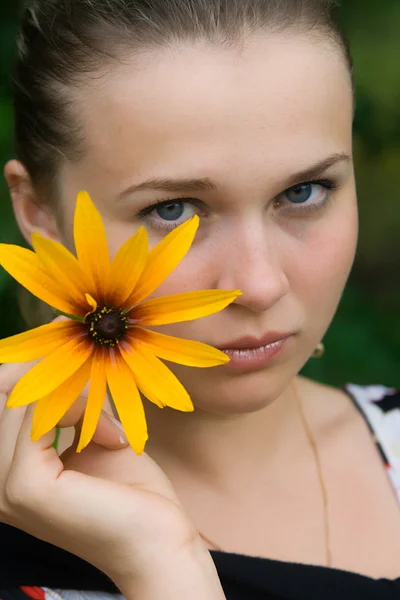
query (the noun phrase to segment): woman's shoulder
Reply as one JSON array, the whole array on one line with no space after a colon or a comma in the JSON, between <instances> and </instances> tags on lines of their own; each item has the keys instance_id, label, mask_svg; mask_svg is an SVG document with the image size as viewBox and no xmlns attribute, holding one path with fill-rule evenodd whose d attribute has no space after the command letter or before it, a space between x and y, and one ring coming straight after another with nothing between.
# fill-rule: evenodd
<instances>
[{"instance_id":1,"label":"woman's shoulder","mask_svg":"<svg viewBox=\"0 0 400 600\"><path fill-rule=\"evenodd\" d=\"M385 466L388 475L392 482L396 494L400 502L400 389L379 384L369 385L361 385L348 382L343 388L363 416L369 428Z\"/></svg>"},{"instance_id":2,"label":"woman's shoulder","mask_svg":"<svg viewBox=\"0 0 400 600\"><path fill-rule=\"evenodd\" d=\"M385 463L398 472L400 477L400 390L395 387L382 384L372 384L346 383L339 387L334 387L306 379L302 379L303 393L308 399L310 412L313 416L316 429L320 434L321 439L333 438L340 439L345 431L352 431L352 426L359 421L361 415L371 432Z\"/></svg>"},{"instance_id":3,"label":"woman's shoulder","mask_svg":"<svg viewBox=\"0 0 400 600\"><path fill-rule=\"evenodd\" d=\"M391 414L392 417L400 411L400 389L382 384L375 384L363 385L352 383L346 383L343 388L357 404L362 409L372 414L381 414L386 415Z\"/></svg>"},{"instance_id":4,"label":"woman's shoulder","mask_svg":"<svg viewBox=\"0 0 400 600\"><path fill-rule=\"evenodd\" d=\"M321 412L321 417L326 417L328 412L331 417L342 418L354 411L354 405L368 420L375 422L386 417L387 421L400 424L400 389L383 384L362 384L349 382L337 387L318 382L307 378L300 377L303 390L303 395L309 398L311 407L315 413ZM322 402L325 398L326 402Z\"/></svg>"},{"instance_id":5,"label":"woman's shoulder","mask_svg":"<svg viewBox=\"0 0 400 600\"><path fill-rule=\"evenodd\" d=\"M364 417L369 427L377 441L383 444L392 456L400 470L400 390L394 387L390 387L381 384L365 385L361 385L353 383L348 383L343 386L343 389L352 400L354 404Z\"/></svg>"}]
</instances>

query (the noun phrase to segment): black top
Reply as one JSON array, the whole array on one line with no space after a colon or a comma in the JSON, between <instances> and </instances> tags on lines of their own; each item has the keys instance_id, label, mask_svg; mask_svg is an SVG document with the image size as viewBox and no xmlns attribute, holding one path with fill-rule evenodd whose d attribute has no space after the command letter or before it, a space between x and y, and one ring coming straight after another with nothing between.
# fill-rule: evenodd
<instances>
[{"instance_id":1,"label":"black top","mask_svg":"<svg viewBox=\"0 0 400 600\"><path fill-rule=\"evenodd\" d=\"M383 579L375 580L371 578L330 568L290 563L221 552L212 551L211 554L215 562L227 600L395 600L400 600L400 577L394 581ZM113 583L101 572L77 557L8 526L0 525L0 600L23 600L24 595L18 588L22 586L43 586L51 588L119 593Z\"/></svg>"},{"instance_id":2,"label":"black top","mask_svg":"<svg viewBox=\"0 0 400 600\"><path fill-rule=\"evenodd\" d=\"M395 580L377 579L335 569L221 552L211 551L227 600L400 600L400 558L399 563L399 578ZM0 524L0 600L26 600L30 597L42 600L46 596L39 590L21 590L21 587L52 588L58 590L76 590L117 594L118 590L110 579L91 565L73 555L30 536L19 530ZM360 386L348 384L344 388L364 417L374 435L383 464L393 484L400 501L400 458L391 454L392 442L400 439L399 423L400 391L382 386Z\"/></svg>"}]
</instances>

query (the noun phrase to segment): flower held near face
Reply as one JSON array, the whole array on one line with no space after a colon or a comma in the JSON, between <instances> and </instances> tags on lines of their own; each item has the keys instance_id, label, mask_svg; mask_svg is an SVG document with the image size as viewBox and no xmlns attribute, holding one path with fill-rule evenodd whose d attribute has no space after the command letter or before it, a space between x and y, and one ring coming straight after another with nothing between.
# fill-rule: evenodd
<instances>
[{"instance_id":1,"label":"flower held near face","mask_svg":"<svg viewBox=\"0 0 400 600\"><path fill-rule=\"evenodd\" d=\"M146 232L143 227L121 247L111 262L109 256L106 235L100 215L86 192L78 194L74 224L76 257L60 244L37 233L32 236L33 251L16 246L0 244L0 263L18 282L43 301L69 317L0 341L0 362L22 362L41 359L17 384L9 397L7 407L12 408L37 402L33 415L32 441L36 440L56 426L90 381L88 398L77 452L85 448L94 435L108 388L130 444L137 453L142 453L148 436L144 410L139 391L159 407L168 406L181 411L193 411L193 405L185 389L160 358L187 366L206 367L220 365L229 361L225 354L203 343L176 338L151 331L145 327L186 321L208 316L223 309L240 295L240 291L221 291L215 290L191 292L145 300L172 272L189 250L200 222L196 216L175 229L149 252Z\"/></svg>"}]
</instances>

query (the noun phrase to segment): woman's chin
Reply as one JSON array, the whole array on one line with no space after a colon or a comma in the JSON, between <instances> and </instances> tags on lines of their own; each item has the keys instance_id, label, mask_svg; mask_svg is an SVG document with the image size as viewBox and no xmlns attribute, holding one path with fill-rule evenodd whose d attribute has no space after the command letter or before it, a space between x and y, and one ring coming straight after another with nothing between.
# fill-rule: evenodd
<instances>
[{"instance_id":1,"label":"woman's chin","mask_svg":"<svg viewBox=\"0 0 400 600\"><path fill-rule=\"evenodd\" d=\"M196 388L201 390L201 397L196 394L194 386L190 386L186 387L191 396L196 409L209 413L217 415L237 415L256 412L264 409L273 403L276 399L280 397L291 380L297 373L291 373L290 376L284 377L278 373L267 373L254 373L250 376L236 378L232 381L218 385L215 381L213 386L209 386L203 382L202 386ZM191 387L194 393L191 393L190 387Z\"/></svg>"}]
</instances>

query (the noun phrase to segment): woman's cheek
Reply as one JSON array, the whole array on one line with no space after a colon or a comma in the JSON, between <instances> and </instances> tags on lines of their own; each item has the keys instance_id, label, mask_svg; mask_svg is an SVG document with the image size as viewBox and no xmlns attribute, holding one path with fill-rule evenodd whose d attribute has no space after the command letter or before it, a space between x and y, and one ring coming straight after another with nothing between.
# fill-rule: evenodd
<instances>
[{"instance_id":1,"label":"woman's cheek","mask_svg":"<svg viewBox=\"0 0 400 600\"><path fill-rule=\"evenodd\" d=\"M352 267L354 260L357 242L358 226L356 211L348 211L347 218L342 217L329 219L324 227L317 227L311 228L303 240L303 247L298 253L297 268L293 268L291 278L294 293L298 290L307 300L308 307L318 313L327 311L329 313L335 311Z\"/></svg>"},{"instance_id":2,"label":"woman's cheek","mask_svg":"<svg viewBox=\"0 0 400 600\"><path fill-rule=\"evenodd\" d=\"M193 245L188 252L158 288L153 293L150 297L156 297L208 289L213 289L214 285L215 277L213 277L214 266L210 268L211 261L206 244L199 247Z\"/></svg>"}]
</instances>

